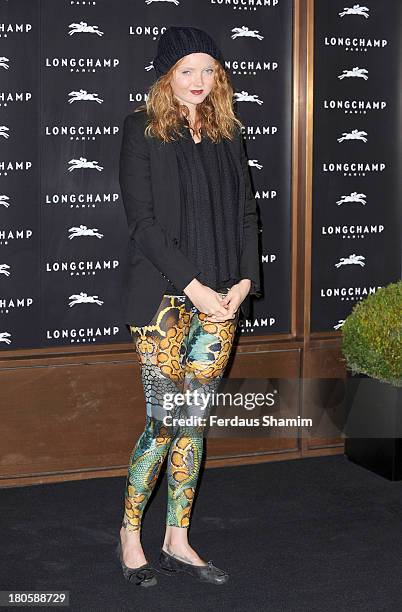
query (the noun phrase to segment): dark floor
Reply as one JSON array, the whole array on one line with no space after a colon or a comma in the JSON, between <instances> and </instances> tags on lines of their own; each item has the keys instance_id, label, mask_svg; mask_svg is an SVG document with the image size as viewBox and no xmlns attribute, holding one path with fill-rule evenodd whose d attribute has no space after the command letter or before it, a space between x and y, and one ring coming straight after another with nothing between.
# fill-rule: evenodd
<instances>
[{"instance_id":1,"label":"dark floor","mask_svg":"<svg viewBox=\"0 0 402 612\"><path fill-rule=\"evenodd\" d=\"M397 611L402 609L402 482L390 482L350 462L342 455L209 470L203 472L193 512L190 540L202 557L230 572L230 581L222 586L203 584L186 575L158 575L159 584L146 590L125 581L115 555L115 548L122 515L123 478L106 478L0 490L1 536L1 590L70 590L70 610L95 611L200 611L260 612ZM164 475L144 517L143 544L150 561L156 560L163 537L166 503L166 479Z\"/></svg>"}]
</instances>

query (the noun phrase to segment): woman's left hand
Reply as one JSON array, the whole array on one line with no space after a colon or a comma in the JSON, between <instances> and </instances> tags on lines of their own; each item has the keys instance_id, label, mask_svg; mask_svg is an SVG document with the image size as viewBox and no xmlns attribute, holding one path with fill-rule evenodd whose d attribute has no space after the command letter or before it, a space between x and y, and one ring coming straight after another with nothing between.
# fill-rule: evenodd
<instances>
[{"instance_id":1,"label":"woman's left hand","mask_svg":"<svg viewBox=\"0 0 402 612\"><path fill-rule=\"evenodd\" d=\"M236 313L243 301L250 291L251 283L251 279L242 279L241 281L230 288L226 296L220 301L227 309L227 316L223 318L213 315L207 316L204 320L212 322L219 322L235 318Z\"/></svg>"}]
</instances>

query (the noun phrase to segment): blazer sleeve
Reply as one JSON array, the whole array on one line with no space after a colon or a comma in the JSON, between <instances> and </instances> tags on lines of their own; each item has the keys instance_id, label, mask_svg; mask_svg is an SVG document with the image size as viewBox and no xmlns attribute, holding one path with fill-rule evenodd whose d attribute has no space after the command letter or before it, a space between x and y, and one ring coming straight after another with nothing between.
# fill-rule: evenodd
<instances>
[{"instance_id":1,"label":"blazer sleeve","mask_svg":"<svg viewBox=\"0 0 402 612\"><path fill-rule=\"evenodd\" d=\"M130 238L136 245L145 257L158 269L163 276L172 282L178 289L182 290L201 272L188 259L156 219L154 214L152 192L149 149L144 132L144 121L134 113L126 116L124 120L119 166L119 180L123 202L127 218Z\"/></svg>"},{"instance_id":2,"label":"blazer sleeve","mask_svg":"<svg viewBox=\"0 0 402 612\"><path fill-rule=\"evenodd\" d=\"M257 297L261 297L260 282L260 273L258 245L258 232L257 209L256 203L252 188L248 163L246 155L243 137L241 133L239 137L241 153L241 161L245 183L245 206L243 228L243 245L240 262L240 272L241 278L249 278L251 281L251 286L249 294Z\"/></svg>"}]
</instances>

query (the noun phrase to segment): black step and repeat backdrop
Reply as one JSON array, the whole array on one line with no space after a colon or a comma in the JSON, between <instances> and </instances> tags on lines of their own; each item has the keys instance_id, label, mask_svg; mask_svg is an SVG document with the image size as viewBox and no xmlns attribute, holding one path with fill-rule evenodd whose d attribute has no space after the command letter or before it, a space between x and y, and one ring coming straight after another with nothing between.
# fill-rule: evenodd
<instances>
[{"instance_id":1,"label":"black step and repeat backdrop","mask_svg":"<svg viewBox=\"0 0 402 612\"><path fill-rule=\"evenodd\" d=\"M243 122L250 167L259 211L264 299L255 300L253 319L240 321L244 334L288 332L290 325L290 244L292 57L292 30L293 6L290 0L0 0L0 348L4 350L129 341L130 335L121 314L120 293L128 231L118 183L118 165L123 117L146 100L148 88L156 80L152 64L159 35L170 25L192 25L210 32L222 49L234 87L237 112Z\"/></svg>"},{"instance_id":2,"label":"black step and repeat backdrop","mask_svg":"<svg viewBox=\"0 0 402 612\"><path fill-rule=\"evenodd\" d=\"M401 147L400 143L401 125L401 32L402 0L367 0L362 5L342 0L316 0L314 8L315 27L314 76L313 220L311 329L318 332L338 330L355 304L380 288L401 278Z\"/></svg>"}]
</instances>

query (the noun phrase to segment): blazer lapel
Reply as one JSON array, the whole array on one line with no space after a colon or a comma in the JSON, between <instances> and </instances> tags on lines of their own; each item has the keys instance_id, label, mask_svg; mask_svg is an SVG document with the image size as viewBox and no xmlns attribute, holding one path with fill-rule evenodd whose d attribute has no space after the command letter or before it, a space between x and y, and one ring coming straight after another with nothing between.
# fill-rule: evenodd
<instances>
[{"instance_id":1,"label":"blazer lapel","mask_svg":"<svg viewBox=\"0 0 402 612\"><path fill-rule=\"evenodd\" d=\"M153 141L154 157L152 171L158 178L158 193L164 205L161 211L164 218L166 227L170 229L173 237L178 238L180 227L180 181L177 160L175 152L172 143L166 143Z\"/></svg>"}]
</instances>

